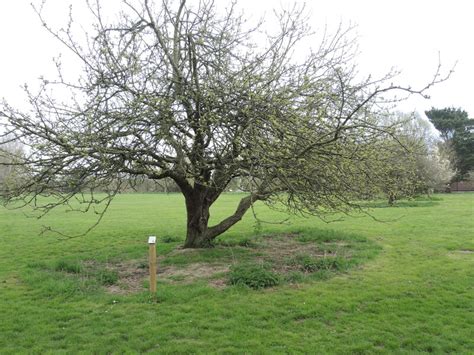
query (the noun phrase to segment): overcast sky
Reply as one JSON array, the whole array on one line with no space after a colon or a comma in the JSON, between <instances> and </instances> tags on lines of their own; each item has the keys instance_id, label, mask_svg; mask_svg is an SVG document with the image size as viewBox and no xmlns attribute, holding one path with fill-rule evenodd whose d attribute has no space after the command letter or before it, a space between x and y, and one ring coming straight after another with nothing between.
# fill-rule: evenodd
<instances>
[{"instance_id":1,"label":"overcast sky","mask_svg":"<svg viewBox=\"0 0 474 355\"><path fill-rule=\"evenodd\" d=\"M474 47L474 26L471 21L474 10L474 2L467 0L399 0L395 1L369 0L315 0L307 2L306 6L314 29L323 29L326 24L330 28L336 28L339 23L348 24L356 24L360 54L358 60L361 72L379 74L389 71L393 66L404 72L399 82L417 87L427 83L437 68L439 55L444 72L448 72L451 67L457 62L454 73L448 81L440 84L430 91L431 100L412 99L402 105L401 109L405 111L416 110L421 113L432 106L440 108L449 106L460 107L468 112L470 117L474 117ZM34 83L39 76L52 73L52 58L65 51L42 27L40 22L30 6L30 2L38 3L38 0L1 0L0 5L0 34L1 38L0 75L0 95L16 105L21 105L22 101L20 86L25 83ZM273 7L286 6L293 1L247 0L237 0L239 6L254 19L265 13L270 17ZM66 4L73 3L74 8L79 8L83 0L49 0L50 16L55 16L56 20L65 24L67 20ZM216 6L225 6L228 0L215 0ZM114 5L119 6L120 0L105 0ZM72 72L78 69L65 67Z\"/></svg>"}]
</instances>

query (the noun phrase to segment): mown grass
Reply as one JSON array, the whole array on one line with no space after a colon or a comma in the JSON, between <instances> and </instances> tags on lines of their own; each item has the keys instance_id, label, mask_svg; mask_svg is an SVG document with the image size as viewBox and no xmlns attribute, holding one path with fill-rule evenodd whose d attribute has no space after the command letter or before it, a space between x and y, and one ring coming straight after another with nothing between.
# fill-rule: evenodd
<instances>
[{"instance_id":1,"label":"mown grass","mask_svg":"<svg viewBox=\"0 0 474 355\"><path fill-rule=\"evenodd\" d=\"M24 217L24 211L0 210L0 353L134 353L138 352L213 353L415 353L431 352L473 353L474 303L474 194L443 195L425 206L419 200L416 207L374 208L373 214L380 223L369 216L361 215L327 225L315 218L305 219L292 217L289 224L256 224L250 214L218 241L218 248L190 254L171 253L183 241L185 220L183 199L178 195L144 195L120 195L101 225L86 237L62 240L53 235L38 236L42 224L51 224L69 234L75 234L87 228L94 216L56 211L42 221ZM354 241L360 263L347 270L342 259L327 261L325 266L303 253L287 260L303 269L342 268L330 278L304 279L305 272L288 274L287 281L275 287L256 290L236 285L220 289L211 287L206 280L189 283L171 283L158 279L158 295L153 299L146 291L121 295L106 293L105 287L117 281L108 265L129 260L146 260L148 235L158 235L158 256L170 265L181 266L194 262L209 263L225 260L249 261L249 251L267 236L278 236L286 233L296 234L302 243L315 243L331 252L337 247L326 242L341 234ZM230 194L222 197L211 213L215 222L234 210L240 196ZM258 204L255 211L261 219L274 222L287 217ZM366 246L362 240L378 246L378 250Z\"/></svg>"},{"instance_id":2,"label":"mown grass","mask_svg":"<svg viewBox=\"0 0 474 355\"><path fill-rule=\"evenodd\" d=\"M439 196L429 196L421 195L408 199L396 200L391 206L387 199L378 199L370 201L361 201L359 204L364 207L369 208L383 208L416 207L429 207L438 205L443 198Z\"/></svg>"}]
</instances>

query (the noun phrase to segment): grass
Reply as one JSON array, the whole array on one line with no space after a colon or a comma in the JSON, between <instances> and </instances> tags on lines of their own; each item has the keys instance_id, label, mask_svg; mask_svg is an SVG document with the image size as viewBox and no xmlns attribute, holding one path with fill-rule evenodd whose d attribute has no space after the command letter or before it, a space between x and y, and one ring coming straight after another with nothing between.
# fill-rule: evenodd
<instances>
[{"instance_id":1,"label":"grass","mask_svg":"<svg viewBox=\"0 0 474 355\"><path fill-rule=\"evenodd\" d=\"M444 353L470 354L474 352L472 332L474 325L474 193L437 195L433 201L409 201L394 208L374 208L373 214L380 222L361 215L327 225L317 219L290 218L290 224L256 224L250 214L218 241L216 249L179 254L174 250L183 241L185 221L183 200L177 195L120 195L101 225L86 237L64 240L52 235L38 236L42 224L51 224L69 234L81 232L91 223L93 216L56 211L42 221L24 217L24 211L0 209L0 353L135 353L139 352L178 353ZM299 252L280 259L293 268L278 278L278 286L256 290L238 285L216 288L209 285L208 278L184 282L182 274L169 283L158 276L158 295L152 298L143 287L127 294L107 293L107 289L120 282L120 268L132 263L137 270L146 270L147 236L158 236L159 268L182 268L212 264L247 265L256 265L254 258L269 237L275 238L290 233L299 243L312 245L331 256L324 262L307 252ZM215 222L234 210L240 196L230 194L222 197L211 213ZM262 220L276 222L287 217L258 204L255 211ZM331 277L316 277L316 270L330 271ZM354 257L347 259L341 249ZM354 265L346 265L347 260L354 260ZM261 255L263 266L269 262Z\"/></svg>"},{"instance_id":2,"label":"grass","mask_svg":"<svg viewBox=\"0 0 474 355\"><path fill-rule=\"evenodd\" d=\"M222 288L226 285L247 286L254 289L261 289L287 283L300 283L304 281L333 277L342 271L346 271L361 264L374 257L379 252L380 248L377 244L363 237L338 231L310 228L306 228L293 233L273 233L235 239L220 239L212 249L198 250L190 250L178 248L174 250L166 251L159 261L160 265L159 276L161 280L188 283L196 281L208 281L209 285Z\"/></svg>"},{"instance_id":3,"label":"grass","mask_svg":"<svg viewBox=\"0 0 474 355\"><path fill-rule=\"evenodd\" d=\"M254 289L261 289L265 288L279 285L281 281L280 275L279 275L271 270L271 266L263 264L240 264L232 267L229 277L229 284L236 285L247 286Z\"/></svg>"},{"instance_id":4,"label":"grass","mask_svg":"<svg viewBox=\"0 0 474 355\"><path fill-rule=\"evenodd\" d=\"M441 202L443 198L439 196L427 196L421 195L423 196L419 196L406 200L408 199L396 200L391 206L386 199L379 199L372 201L361 201L359 205L369 208L381 208L412 207L429 207L438 205L440 200Z\"/></svg>"},{"instance_id":5,"label":"grass","mask_svg":"<svg viewBox=\"0 0 474 355\"><path fill-rule=\"evenodd\" d=\"M335 270L339 271L347 269L347 263L345 258L339 257L333 257L315 258L308 255L302 254L303 255L298 255L291 260L290 265L293 265L304 272L309 272L309 273L321 271L326 271Z\"/></svg>"}]
</instances>

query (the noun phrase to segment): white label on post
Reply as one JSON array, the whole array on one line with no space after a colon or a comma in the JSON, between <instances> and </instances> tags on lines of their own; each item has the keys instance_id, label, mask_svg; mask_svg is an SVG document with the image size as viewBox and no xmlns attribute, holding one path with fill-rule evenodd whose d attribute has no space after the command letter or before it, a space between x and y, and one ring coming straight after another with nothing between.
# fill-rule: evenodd
<instances>
[{"instance_id":1,"label":"white label on post","mask_svg":"<svg viewBox=\"0 0 474 355\"><path fill-rule=\"evenodd\" d=\"M155 244L156 242L156 236L149 236L148 243L149 244Z\"/></svg>"}]
</instances>

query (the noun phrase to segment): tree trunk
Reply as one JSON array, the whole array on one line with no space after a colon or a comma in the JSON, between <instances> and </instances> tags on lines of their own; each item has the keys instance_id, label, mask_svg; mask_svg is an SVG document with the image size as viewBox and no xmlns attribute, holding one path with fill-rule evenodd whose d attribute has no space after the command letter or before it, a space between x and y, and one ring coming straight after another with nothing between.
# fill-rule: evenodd
<instances>
[{"instance_id":1,"label":"tree trunk","mask_svg":"<svg viewBox=\"0 0 474 355\"><path fill-rule=\"evenodd\" d=\"M389 196L388 202L389 206L393 206L395 202L396 199L395 194L391 193L389 193L389 194L388 198Z\"/></svg>"},{"instance_id":2,"label":"tree trunk","mask_svg":"<svg viewBox=\"0 0 474 355\"><path fill-rule=\"evenodd\" d=\"M212 238L209 238L206 232L198 227L188 224L187 229L186 240L183 248L208 248L212 247Z\"/></svg>"},{"instance_id":3,"label":"tree trunk","mask_svg":"<svg viewBox=\"0 0 474 355\"><path fill-rule=\"evenodd\" d=\"M252 195L242 198L235 212L230 216L223 220L215 226L209 227L208 223L210 215L209 210L211 205L215 200L215 198L210 198L206 190L193 190L185 195L187 214L187 233L184 248L207 248L212 247L212 243L215 238L226 231L236 223L241 220L246 211L248 210L254 201L261 198L256 195Z\"/></svg>"},{"instance_id":4,"label":"tree trunk","mask_svg":"<svg viewBox=\"0 0 474 355\"><path fill-rule=\"evenodd\" d=\"M189 196L185 196L186 200L187 220L187 231L186 240L184 246L186 248L202 248L211 247L212 243L212 239L208 234L208 227L210 203L206 198L204 193L199 193L194 191Z\"/></svg>"}]
</instances>

